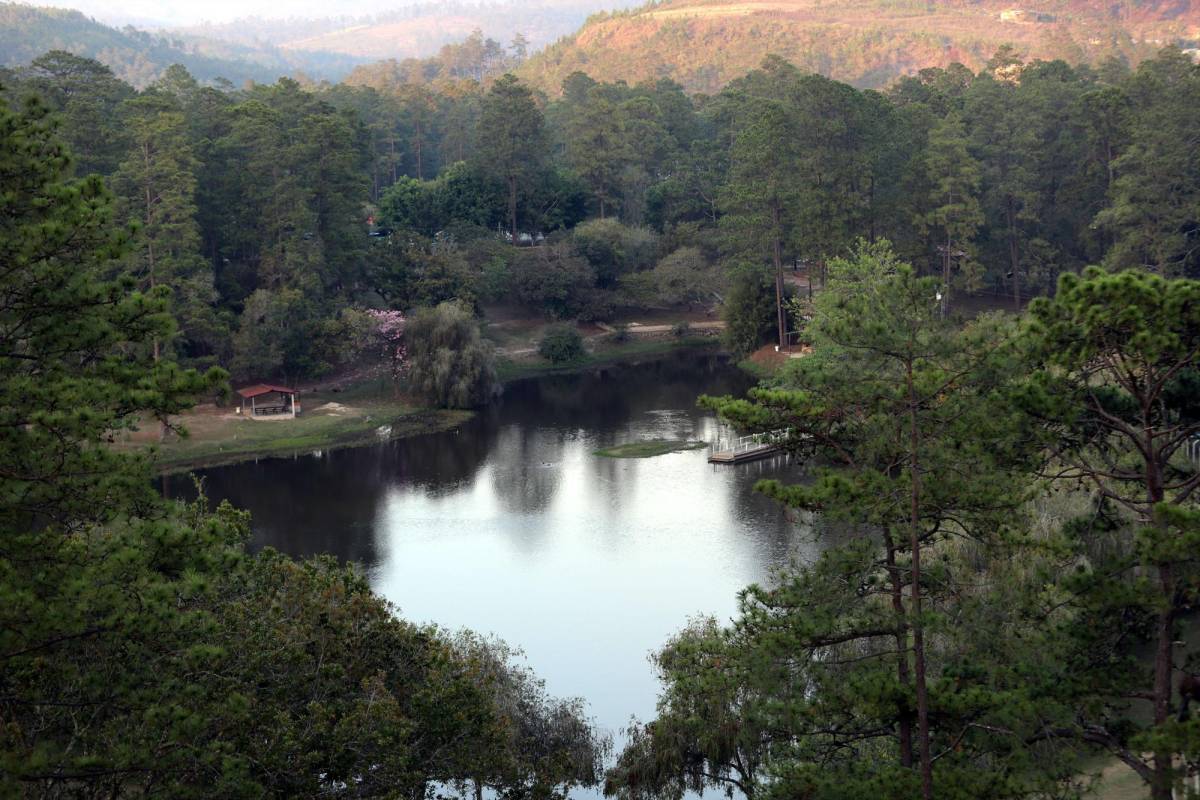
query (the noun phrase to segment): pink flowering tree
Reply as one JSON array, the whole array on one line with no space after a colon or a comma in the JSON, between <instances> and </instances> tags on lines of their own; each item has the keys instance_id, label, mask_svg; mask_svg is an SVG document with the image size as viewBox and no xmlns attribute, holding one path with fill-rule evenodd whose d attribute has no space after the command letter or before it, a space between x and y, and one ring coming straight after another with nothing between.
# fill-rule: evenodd
<instances>
[{"instance_id":1,"label":"pink flowering tree","mask_svg":"<svg viewBox=\"0 0 1200 800\"><path fill-rule=\"evenodd\" d=\"M372 309L367 311L373 323L372 338L389 362L393 381L398 381L408 369L408 355L404 337L406 318L401 311Z\"/></svg>"}]
</instances>

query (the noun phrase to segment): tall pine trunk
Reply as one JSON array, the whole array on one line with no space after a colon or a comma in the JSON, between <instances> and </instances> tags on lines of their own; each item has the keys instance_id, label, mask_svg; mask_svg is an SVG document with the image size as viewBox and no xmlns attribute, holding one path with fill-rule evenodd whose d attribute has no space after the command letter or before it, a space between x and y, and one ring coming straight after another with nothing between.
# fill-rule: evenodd
<instances>
[{"instance_id":1,"label":"tall pine trunk","mask_svg":"<svg viewBox=\"0 0 1200 800\"><path fill-rule=\"evenodd\" d=\"M1008 231L1010 266L1012 277L1012 286L1014 305L1014 310L1019 312L1021 308L1019 258L1015 225L1015 212L1013 200L1010 196L1007 200L1006 212L1008 227Z\"/></svg>"},{"instance_id":2,"label":"tall pine trunk","mask_svg":"<svg viewBox=\"0 0 1200 800\"><path fill-rule=\"evenodd\" d=\"M906 366L906 384L909 402L910 451L909 456L910 480L910 510L911 590L912 606L911 623L913 634L914 666L917 712L919 753L923 800L931 800L933 792L923 623L922 617L921 566L919 447L920 440L917 422L917 400L913 372L913 357L910 352Z\"/></svg>"},{"instance_id":3,"label":"tall pine trunk","mask_svg":"<svg viewBox=\"0 0 1200 800\"><path fill-rule=\"evenodd\" d=\"M508 211L512 244L517 247L519 243L517 229L517 181L515 176L509 176L507 180L509 192L508 205Z\"/></svg>"},{"instance_id":4,"label":"tall pine trunk","mask_svg":"<svg viewBox=\"0 0 1200 800\"><path fill-rule=\"evenodd\" d=\"M943 280L941 307L941 314L943 318L948 317L950 312L950 291L952 248L952 239L948 231L947 234L943 262L942 276Z\"/></svg>"},{"instance_id":5,"label":"tall pine trunk","mask_svg":"<svg viewBox=\"0 0 1200 800\"><path fill-rule=\"evenodd\" d=\"M908 628L903 597L903 581L900 569L896 561L896 546L890 531L885 533L886 563L890 581L891 598L895 619L896 631L895 638L897 653L897 677L899 685L906 690L911 684L911 679L908 660ZM912 769L913 764L912 727L912 719L910 711L906 708L899 717L898 722L900 757L901 766Z\"/></svg>"},{"instance_id":6,"label":"tall pine trunk","mask_svg":"<svg viewBox=\"0 0 1200 800\"><path fill-rule=\"evenodd\" d=\"M773 262L775 270L775 280L778 334L779 346L782 351L787 345L787 334L786 315L783 302L784 294L784 283L782 259L782 244L778 233L780 222L780 211L777 205L772 210L772 217L775 233L773 240Z\"/></svg>"},{"instance_id":7,"label":"tall pine trunk","mask_svg":"<svg viewBox=\"0 0 1200 800\"><path fill-rule=\"evenodd\" d=\"M1169 720L1172 691L1174 637L1173 633L1176 604L1173 563L1167 562L1156 565L1162 606L1156 618L1153 696L1153 717L1156 728L1160 728ZM1166 526L1155 506L1165 499L1162 475L1152 455L1145 462L1147 500L1152 524L1160 530L1160 541L1167 538ZM1170 751L1160 750L1153 754L1154 771L1151 795L1152 800L1173 800L1173 759ZM1143 405L1143 416L1145 429L1146 453L1154 454L1154 441L1151 432L1151 411Z\"/></svg>"}]
</instances>

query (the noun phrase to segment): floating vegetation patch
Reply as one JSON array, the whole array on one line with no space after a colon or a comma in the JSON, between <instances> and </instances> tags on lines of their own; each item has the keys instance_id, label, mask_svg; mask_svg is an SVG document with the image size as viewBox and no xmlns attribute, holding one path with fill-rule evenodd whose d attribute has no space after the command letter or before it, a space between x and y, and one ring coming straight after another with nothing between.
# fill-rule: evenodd
<instances>
[{"instance_id":1,"label":"floating vegetation patch","mask_svg":"<svg viewBox=\"0 0 1200 800\"><path fill-rule=\"evenodd\" d=\"M707 446L707 442L690 440L667 440L657 439L632 442L594 451L595 455L613 458L647 458L673 452L700 449Z\"/></svg>"}]
</instances>

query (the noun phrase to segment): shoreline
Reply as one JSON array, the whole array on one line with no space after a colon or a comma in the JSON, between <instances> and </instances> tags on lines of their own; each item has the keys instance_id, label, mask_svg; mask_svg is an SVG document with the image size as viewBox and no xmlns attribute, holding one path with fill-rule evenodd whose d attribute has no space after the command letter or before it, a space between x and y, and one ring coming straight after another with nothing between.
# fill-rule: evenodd
<instances>
[{"instance_id":1,"label":"shoreline","mask_svg":"<svg viewBox=\"0 0 1200 800\"><path fill-rule=\"evenodd\" d=\"M164 444L146 440L146 431L115 445L121 450L146 457L158 477L270 458L281 458L323 450L342 449L452 430L473 418L476 411L423 408L386 398L382 383L373 379L339 390L310 392L303 395L304 413L294 420L251 421L213 406L199 406L180 420L190 430L188 438L175 438ZM720 340L712 336L667 340L631 341L565 364L553 365L540 360L497 359L497 376L502 386L513 382L550 375L579 373L592 368L650 360L686 350L719 350Z\"/></svg>"}]
</instances>

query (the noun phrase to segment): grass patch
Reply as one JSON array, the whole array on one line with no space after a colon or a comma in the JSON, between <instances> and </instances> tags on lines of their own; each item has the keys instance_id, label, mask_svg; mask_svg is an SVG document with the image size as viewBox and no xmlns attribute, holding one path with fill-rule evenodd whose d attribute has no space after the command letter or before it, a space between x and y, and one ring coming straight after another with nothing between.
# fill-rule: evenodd
<instances>
[{"instance_id":1,"label":"grass patch","mask_svg":"<svg viewBox=\"0 0 1200 800\"><path fill-rule=\"evenodd\" d=\"M604 457L617 458L647 458L674 452L700 449L706 447L707 443L702 441L682 440L647 440L619 445L594 451L595 455Z\"/></svg>"},{"instance_id":2,"label":"grass patch","mask_svg":"<svg viewBox=\"0 0 1200 800\"><path fill-rule=\"evenodd\" d=\"M302 394L304 412L295 419L258 421L234 414L233 410L202 406L186 414L173 418L187 428L187 437L170 436L165 442L157 442L157 425L148 422L138 431L124 433L113 446L122 451L147 455L155 466L163 472L178 472L196 468L230 464L258 458L290 455L318 450L352 446L453 429L472 417L472 412L420 408L374 392L370 385L336 393L324 392Z\"/></svg>"}]
</instances>

